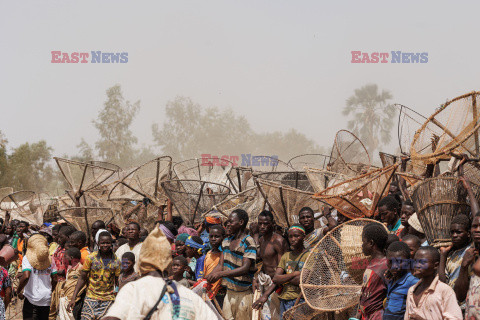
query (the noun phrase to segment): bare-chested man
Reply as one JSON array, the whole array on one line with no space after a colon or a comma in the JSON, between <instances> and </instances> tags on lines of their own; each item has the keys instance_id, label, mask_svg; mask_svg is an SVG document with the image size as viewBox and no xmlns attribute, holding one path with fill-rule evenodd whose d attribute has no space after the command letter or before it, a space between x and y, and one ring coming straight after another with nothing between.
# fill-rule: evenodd
<instances>
[{"instance_id":1,"label":"bare-chested man","mask_svg":"<svg viewBox=\"0 0 480 320\"><path fill-rule=\"evenodd\" d=\"M269 211L263 211L259 214L258 223L260 233L259 244L259 255L263 262L261 271L254 280L254 289L260 291L262 295L253 305L253 309L261 309L263 305L262 315L261 320L275 319L279 319L280 301L277 294L273 293L275 289L275 285L272 281L279 263L281 257L288 249L288 243L282 236L275 232L275 224L273 214Z\"/></svg>"}]
</instances>

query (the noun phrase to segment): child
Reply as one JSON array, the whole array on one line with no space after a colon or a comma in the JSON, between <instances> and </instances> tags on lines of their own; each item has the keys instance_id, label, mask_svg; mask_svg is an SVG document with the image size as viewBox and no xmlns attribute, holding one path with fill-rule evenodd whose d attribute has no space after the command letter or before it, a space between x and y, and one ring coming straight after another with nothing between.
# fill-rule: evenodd
<instances>
[{"instance_id":1,"label":"child","mask_svg":"<svg viewBox=\"0 0 480 320\"><path fill-rule=\"evenodd\" d=\"M191 281L192 286L198 279L203 278L204 274L203 270L204 266L205 255L203 253L204 246L203 242L200 237L196 236L189 236L185 243L186 256L192 259L189 265L194 277L195 281ZM191 265L194 257L195 259L195 265L194 269Z\"/></svg>"},{"instance_id":2,"label":"child","mask_svg":"<svg viewBox=\"0 0 480 320\"><path fill-rule=\"evenodd\" d=\"M115 285L117 285L121 270L121 262L115 255L112 249L112 237L107 231L103 231L98 235L98 250L89 255L84 264L82 271L71 300L68 306L68 312L72 309L80 290L88 281L88 285L81 315L82 319L99 319L103 317L115 299Z\"/></svg>"},{"instance_id":3,"label":"child","mask_svg":"<svg viewBox=\"0 0 480 320\"><path fill-rule=\"evenodd\" d=\"M384 278L385 272L388 268L386 258L384 254L385 247L388 239L388 233L385 228L377 223L373 223L365 226L362 232L362 250L365 256L371 257L364 273L359 306L356 318L364 320L381 319L383 314L383 301L386 297L387 291Z\"/></svg>"},{"instance_id":4,"label":"child","mask_svg":"<svg viewBox=\"0 0 480 320\"><path fill-rule=\"evenodd\" d=\"M224 238L225 238L225 232L224 228L220 225L214 225L209 228L209 242L212 250L207 253L205 257L204 264L204 276L206 276L212 272L219 263L222 255L221 249L220 248ZM211 285L210 282L207 286L207 293L210 299L213 299L216 295L221 287L221 280L219 280Z\"/></svg>"},{"instance_id":5,"label":"child","mask_svg":"<svg viewBox=\"0 0 480 320\"><path fill-rule=\"evenodd\" d=\"M52 260L55 264L57 272L58 281L64 281L66 276L66 266L64 263L64 255L66 248L65 248L70 236L76 230L70 226L62 226L59 231L58 237L57 242L58 240L58 246L53 255Z\"/></svg>"},{"instance_id":6,"label":"child","mask_svg":"<svg viewBox=\"0 0 480 320\"><path fill-rule=\"evenodd\" d=\"M135 272L134 273L135 259L135 254L131 252L125 252L122 256L122 272L118 280L119 284L119 290L127 283L139 279L139 275Z\"/></svg>"},{"instance_id":7,"label":"child","mask_svg":"<svg viewBox=\"0 0 480 320\"><path fill-rule=\"evenodd\" d=\"M74 231L70 236L70 246L74 247L80 250L81 254L81 261L79 261L83 264L90 253L87 246L87 235L82 231Z\"/></svg>"},{"instance_id":8,"label":"child","mask_svg":"<svg viewBox=\"0 0 480 320\"><path fill-rule=\"evenodd\" d=\"M186 288L190 288L190 284L187 279L184 278L184 273L186 269L187 267L188 269L188 262L186 258L182 255L181 255L174 257L172 261L172 271L173 275L169 278L173 280L174 280L178 283L186 287Z\"/></svg>"},{"instance_id":9,"label":"child","mask_svg":"<svg viewBox=\"0 0 480 320\"><path fill-rule=\"evenodd\" d=\"M409 288L418 282L418 279L413 276L410 272L410 250L407 244L403 242L397 241L388 246L386 255L387 259L387 264L389 269L387 272L389 276L387 282L387 295L383 317L383 319L394 320L403 320L405 315L407 293Z\"/></svg>"},{"instance_id":10,"label":"child","mask_svg":"<svg viewBox=\"0 0 480 320\"><path fill-rule=\"evenodd\" d=\"M185 243L189 236L187 233L182 233L178 235L177 236L175 240L175 249L173 252L175 257L176 256L181 255L185 257L186 256L185 249Z\"/></svg>"},{"instance_id":11,"label":"child","mask_svg":"<svg viewBox=\"0 0 480 320\"><path fill-rule=\"evenodd\" d=\"M416 236L411 234L407 234L402 238L402 242L406 243L410 249L410 255L412 258L416 255L415 254L420 247L421 245L421 239Z\"/></svg>"},{"instance_id":12,"label":"child","mask_svg":"<svg viewBox=\"0 0 480 320\"><path fill-rule=\"evenodd\" d=\"M420 319L437 320L446 319L459 320L463 319L461 310L459 306L454 292L452 288L439 280L437 273L440 260L440 254L436 248L429 246L424 246L419 249L415 256L414 275L421 280L408 290L405 319Z\"/></svg>"},{"instance_id":13,"label":"child","mask_svg":"<svg viewBox=\"0 0 480 320\"><path fill-rule=\"evenodd\" d=\"M308 256L308 250L304 246L304 241L306 232L303 226L299 225L294 225L288 229L288 238L292 251L284 253L281 258L273 279L273 282L278 286L283 285L283 290L279 296L280 302L280 319L283 319L283 313L293 307L301 292L299 285L301 271ZM299 302L303 302L302 298Z\"/></svg>"},{"instance_id":14,"label":"child","mask_svg":"<svg viewBox=\"0 0 480 320\"><path fill-rule=\"evenodd\" d=\"M470 233L470 225L471 227L470 219L465 215L461 214L453 217L450 227L450 232L452 239L452 246L440 248L439 280L447 284L453 288L459 275L463 258L467 250L472 247Z\"/></svg>"}]
</instances>

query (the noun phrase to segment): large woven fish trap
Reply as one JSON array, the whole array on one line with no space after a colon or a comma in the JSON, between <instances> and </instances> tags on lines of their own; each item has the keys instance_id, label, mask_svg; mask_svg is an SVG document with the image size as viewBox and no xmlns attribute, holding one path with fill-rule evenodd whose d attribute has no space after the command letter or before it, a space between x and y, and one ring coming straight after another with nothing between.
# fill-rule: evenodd
<instances>
[{"instance_id":1,"label":"large woven fish trap","mask_svg":"<svg viewBox=\"0 0 480 320\"><path fill-rule=\"evenodd\" d=\"M303 302L293 307L286 311L283 315L283 319L288 320L347 320L351 317L354 317L357 311L352 308L339 312L324 312L313 309L305 302Z\"/></svg>"},{"instance_id":2,"label":"large woven fish trap","mask_svg":"<svg viewBox=\"0 0 480 320\"><path fill-rule=\"evenodd\" d=\"M26 221L32 224L41 225L43 222L43 213L37 213L36 207L31 203L35 201L36 196L35 192L31 191L18 191L9 194L3 197L0 201L0 209L6 212L7 211L10 213L11 219L16 219Z\"/></svg>"},{"instance_id":3,"label":"large woven fish trap","mask_svg":"<svg viewBox=\"0 0 480 320\"><path fill-rule=\"evenodd\" d=\"M327 203L349 218L354 219L364 217L370 217L374 215L378 201L388 194L389 187L398 164L395 164L389 167L380 168L354 178L339 183L315 194L314 198Z\"/></svg>"},{"instance_id":4,"label":"large woven fish trap","mask_svg":"<svg viewBox=\"0 0 480 320\"><path fill-rule=\"evenodd\" d=\"M323 169L327 169L328 164L333 162L330 156L325 155L321 154L304 154L293 157L286 163L296 171L304 171L306 167L312 168Z\"/></svg>"},{"instance_id":5,"label":"large woven fish trap","mask_svg":"<svg viewBox=\"0 0 480 320\"><path fill-rule=\"evenodd\" d=\"M321 212L322 207L326 205L312 198L313 192L304 191L272 181L260 179L256 179L256 183L262 195L273 213L277 225L286 228L294 224L299 222L298 215L301 208L306 207L312 208L314 212Z\"/></svg>"},{"instance_id":6,"label":"large woven fish trap","mask_svg":"<svg viewBox=\"0 0 480 320\"><path fill-rule=\"evenodd\" d=\"M311 186L312 186L314 192L320 192L331 186L335 185L339 183L348 179L344 174L338 173L322 169L312 168L306 168L306 174Z\"/></svg>"},{"instance_id":7,"label":"large woven fish trap","mask_svg":"<svg viewBox=\"0 0 480 320\"><path fill-rule=\"evenodd\" d=\"M328 166L327 169L331 171L341 173L350 176L355 176L359 174L367 172L371 166L371 160L368 152L366 148L359 138L352 133L346 130L341 130L337 132L331 152L331 161Z\"/></svg>"},{"instance_id":8,"label":"large woven fish trap","mask_svg":"<svg viewBox=\"0 0 480 320\"><path fill-rule=\"evenodd\" d=\"M345 310L358 304L362 286L363 274L368 264L368 258L362 253L362 233L364 226L373 223L381 225L379 222L369 219L355 219L347 222L335 228L322 238L318 244L312 249L302 269L301 276L300 286L303 296L309 307L318 311L326 312L339 311Z\"/></svg>"},{"instance_id":9,"label":"large woven fish trap","mask_svg":"<svg viewBox=\"0 0 480 320\"><path fill-rule=\"evenodd\" d=\"M480 155L480 145L478 133L480 126L479 116L480 112L478 105L480 92L471 92L455 98L445 103L433 113L415 134L410 150L411 157L412 161L427 164L435 163L439 160L446 160L450 158L450 154L454 153L458 154L465 153L472 157L478 158Z\"/></svg>"},{"instance_id":10,"label":"large woven fish trap","mask_svg":"<svg viewBox=\"0 0 480 320\"><path fill-rule=\"evenodd\" d=\"M112 169L113 168L98 166L93 164L53 157L55 160L62 174L74 193L88 191L100 185L115 174L116 170Z\"/></svg>"},{"instance_id":11,"label":"large woven fish trap","mask_svg":"<svg viewBox=\"0 0 480 320\"><path fill-rule=\"evenodd\" d=\"M258 188L256 186L254 187L239 193L228 196L226 199L213 206L212 210L208 212L208 214L213 211L217 211L223 215L224 217L228 217L234 210L239 209L245 210L249 216L249 222L253 222L257 220L259 213L265 209L266 203L265 199L262 196Z\"/></svg>"},{"instance_id":12,"label":"large woven fish trap","mask_svg":"<svg viewBox=\"0 0 480 320\"><path fill-rule=\"evenodd\" d=\"M455 177L445 177L441 177L431 178L419 183L413 191L412 198L416 212L429 244L438 247L451 245L450 226L453 217L459 214L465 214L469 215L470 207L467 192L459 179ZM472 183L472 189L477 199L480 197L480 187Z\"/></svg>"},{"instance_id":13,"label":"large woven fish trap","mask_svg":"<svg viewBox=\"0 0 480 320\"><path fill-rule=\"evenodd\" d=\"M253 169L250 167L232 167L227 176L228 177L229 185L234 193L239 193L248 190L255 186L253 175Z\"/></svg>"},{"instance_id":14,"label":"large woven fish trap","mask_svg":"<svg viewBox=\"0 0 480 320\"><path fill-rule=\"evenodd\" d=\"M73 207L64 209L58 211L58 215L62 218L68 223L74 227L78 230L85 231L89 237L91 233L91 226L95 221L99 220L103 221L106 225L114 220L114 215L112 209L107 207L103 208L95 207Z\"/></svg>"},{"instance_id":15,"label":"large woven fish trap","mask_svg":"<svg viewBox=\"0 0 480 320\"><path fill-rule=\"evenodd\" d=\"M269 172L259 173L253 174L258 178L265 180L276 182L290 187L304 191L313 192L313 187L312 187L305 171L291 171L281 172L277 171L275 172Z\"/></svg>"},{"instance_id":16,"label":"large woven fish trap","mask_svg":"<svg viewBox=\"0 0 480 320\"><path fill-rule=\"evenodd\" d=\"M228 182L228 174L233 166L233 163L225 159L216 159L215 161L211 159L199 159L195 158L195 159L184 160L173 165L173 171L175 175L175 179L184 180L198 180L212 182L226 185Z\"/></svg>"},{"instance_id":17,"label":"large woven fish trap","mask_svg":"<svg viewBox=\"0 0 480 320\"><path fill-rule=\"evenodd\" d=\"M465 162L467 163L463 164L464 174L463 174L466 179L471 182L477 185L480 185L480 164L477 162Z\"/></svg>"},{"instance_id":18,"label":"large woven fish trap","mask_svg":"<svg viewBox=\"0 0 480 320\"><path fill-rule=\"evenodd\" d=\"M115 201L140 201L145 197L150 199L157 206L163 205L167 199L167 197L161 185L161 182L171 179L172 169L172 159L168 156L164 156L152 160L132 170L120 181L113 186L108 196L108 200Z\"/></svg>"},{"instance_id":19,"label":"large woven fish trap","mask_svg":"<svg viewBox=\"0 0 480 320\"><path fill-rule=\"evenodd\" d=\"M225 185L217 183L198 180L175 180L162 181L162 186L169 198L173 203L179 214L188 225L192 226L199 222L202 216L202 214L207 212L215 205L225 200L230 193L229 187Z\"/></svg>"}]
</instances>

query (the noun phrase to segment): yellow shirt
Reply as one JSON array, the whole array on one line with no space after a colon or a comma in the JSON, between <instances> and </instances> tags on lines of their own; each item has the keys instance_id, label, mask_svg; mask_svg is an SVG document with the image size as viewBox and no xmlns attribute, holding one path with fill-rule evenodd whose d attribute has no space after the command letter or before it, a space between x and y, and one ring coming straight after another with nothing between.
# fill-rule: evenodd
<instances>
[{"instance_id":1,"label":"yellow shirt","mask_svg":"<svg viewBox=\"0 0 480 320\"><path fill-rule=\"evenodd\" d=\"M115 285L115 278L119 278L121 271L121 264L119 259L112 253L113 259L108 259L102 260L97 251L88 256L83 266L83 271L89 272L86 297L97 300L104 301L111 301L115 300L115 293L114 289Z\"/></svg>"}]
</instances>

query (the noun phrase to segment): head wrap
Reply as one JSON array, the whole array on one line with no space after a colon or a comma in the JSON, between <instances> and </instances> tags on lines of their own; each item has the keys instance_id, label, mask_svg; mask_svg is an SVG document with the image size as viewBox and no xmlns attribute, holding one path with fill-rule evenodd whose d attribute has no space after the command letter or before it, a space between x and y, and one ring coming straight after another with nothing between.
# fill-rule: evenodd
<instances>
[{"instance_id":1,"label":"head wrap","mask_svg":"<svg viewBox=\"0 0 480 320\"><path fill-rule=\"evenodd\" d=\"M215 217L209 216L205 218L206 224L208 226L217 225L222 223L221 219L219 217Z\"/></svg>"},{"instance_id":2,"label":"head wrap","mask_svg":"<svg viewBox=\"0 0 480 320\"><path fill-rule=\"evenodd\" d=\"M160 230L161 229L163 233L163 234L168 238L166 239L175 240L175 236L173 234L165 225L161 224L159 226Z\"/></svg>"},{"instance_id":3,"label":"head wrap","mask_svg":"<svg viewBox=\"0 0 480 320\"><path fill-rule=\"evenodd\" d=\"M144 275L152 271L158 270L162 272L167 269L172 260L171 246L161 229L155 228L147 237L143 243L139 255L139 270L141 275Z\"/></svg>"},{"instance_id":4,"label":"head wrap","mask_svg":"<svg viewBox=\"0 0 480 320\"><path fill-rule=\"evenodd\" d=\"M182 225L178 230L178 233L186 233L190 236L198 236L198 232L195 229L186 227Z\"/></svg>"},{"instance_id":5,"label":"head wrap","mask_svg":"<svg viewBox=\"0 0 480 320\"><path fill-rule=\"evenodd\" d=\"M180 241L185 243L189 236L187 233L180 233L182 234L178 234L176 238L176 241Z\"/></svg>"},{"instance_id":6,"label":"head wrap","mask_svg":"<svg viewBox=\"0 0 480 320\"><path fill-rule=\"evenodd\" d=\"M305 234L306 232L303 226L295 225L293 227L292 225L289 229L289 231L292 230L299 230Z\"/></svg>"},{"instance_id":7,"label":"head wrap","mask_svg":"<svg viewBox=\"0 0 480 320\"><path fill-rule=\"evenodd\" d=\"M96 234L95 237L95 243L99 244L98 243L100 234L103 232L106 232L110 234L106 229L99 229Z\"/></svg>"},{"instance_id":8,"label":"head wrap","mask_svg":"<svg viewBox=\"0 0 480 320\"><path fill-rule=\"evenodd\" d=\"M203 243L203 242L200 244L193 240L192 237L193 236L189 236L187 240L185 241L185 245L189 247L196 248L201 255L203 251L205 247L205 245Z\"/></svg>"}]
</instances>

